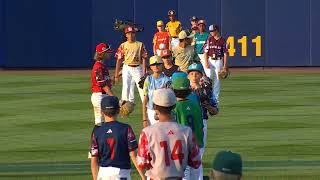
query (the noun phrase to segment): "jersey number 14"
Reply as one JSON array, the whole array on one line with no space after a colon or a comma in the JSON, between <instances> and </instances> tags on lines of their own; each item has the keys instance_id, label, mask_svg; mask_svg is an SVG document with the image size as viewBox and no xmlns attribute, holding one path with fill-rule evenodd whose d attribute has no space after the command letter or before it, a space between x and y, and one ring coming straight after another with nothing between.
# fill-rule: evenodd
<instances>
[{"instance_id":1,"label":"jersey number 14","mask_svg":"<svg viewBox=\"0 0 320 180\"><path fill-rule=\"evenodd\" d=\"M170 154L171 154L171 159L174 160L179 160L179 163L182 164L182 160L184 159L184 154L182 152L182 142L181 140L177 140ZM168 151L168 145L167 141L161 141L160 144L161 148L163 148L164 149L165 161L166 166L170 166L169 152L170 148Z\"/></svg>"}]
</instances>

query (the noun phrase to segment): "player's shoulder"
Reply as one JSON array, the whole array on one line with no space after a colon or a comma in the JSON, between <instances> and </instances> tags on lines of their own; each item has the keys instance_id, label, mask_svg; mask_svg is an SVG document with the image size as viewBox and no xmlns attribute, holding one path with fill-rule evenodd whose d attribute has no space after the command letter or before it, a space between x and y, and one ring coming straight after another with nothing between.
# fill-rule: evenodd
<instances>
[{"instance_id":1,"label":"player's shoulder","mask_svg":"<svg viewBox=\"0 0 320 180\"><path fill-rule=\"evenodd\" d=\"M117 121L116 122L119 127L127 128L131 128L131 126L129 124Z\"/></svg>"},{"instance_id":2,"label":"player's shoulder","mask_svg":"<svg viewBox=\"0 0 320 180\"><path fill-rule=\"evenodd\" d=\"M180 130L178 131L185 133L183 134L187 134L192 133L192 129L188 126L183 125L176 123L177 125L176 124L177 128L178 129Z\"/></svg>"},{"instance_id":3,"label":"player's shoulder","mask_svg":"<svg viewBox=\"0 0 320 180\"><path fill-rule=\"evenodd\" d=\"M139 41L135 41L136 44L140 46L141 45L143 45L143 42Z\"/></svg>"},{"instance_id":4,"label":"player's shoulder","mask_svg":"<svg viewBox=\"0 0 320 180\"><path fill-rule=\"evenodd\" d=\"M221 36L219 40L222 42L226 42L225 38Z\"/></svg>"}]
</instances>

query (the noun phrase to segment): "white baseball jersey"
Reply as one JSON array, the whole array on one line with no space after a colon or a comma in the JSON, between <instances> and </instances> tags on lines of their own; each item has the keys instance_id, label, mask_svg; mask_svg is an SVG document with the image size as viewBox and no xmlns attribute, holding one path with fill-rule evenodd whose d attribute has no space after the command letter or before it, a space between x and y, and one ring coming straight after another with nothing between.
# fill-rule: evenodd
<instances>
[{"instance_id":1,"label":"white baseball jersey","mask_svg":"<svg viewBox=\"0 0 320 180\"><path fill-rule=\"evenodd\" d=\"M201 159L199 151L199 148L196 143L192 131L189 127L180 125L175 122L159 122L143 129L140 135L137 160L138 166L142 169L148 169L145 175L155 180L160 180L174 178L180 178L184 177L184 171L188 165L194 168L198 168L201 164Z\"/></svg>"}]
</instances>

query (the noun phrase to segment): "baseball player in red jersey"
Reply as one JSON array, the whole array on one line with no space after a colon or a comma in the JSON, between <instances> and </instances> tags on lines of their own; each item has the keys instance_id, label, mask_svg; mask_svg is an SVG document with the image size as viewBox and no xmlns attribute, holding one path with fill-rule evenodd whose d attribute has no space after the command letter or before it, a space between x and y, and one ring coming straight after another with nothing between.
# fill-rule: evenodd
<instances>
[{"instance_id":1,"label":"baseball player in red jersey","mask_svg":"<svg viewBox=\"0 0 320 180\"><path fill-rule=\"evenodd\" d=\"M139 168L147 170L145 174L149 179L156 180L181 180L184 176L184 171L188 165L194 168L198 168L201 164L201 160L199 150L194 136L190 127L184 126L177 123L172 115L172 110L174 109L176 102L176 98L172 89L159 89L154 91L153 101L154 109L158 115L159 119L159 122L143 129L140 135L137 160Z\"/></svg>"},{"instance_id":2,"label":"baseball player in red jersey","mask_svg":"<svg viewBox=\"0 0 320 180\"><path fill-rule=\"evenodd\" d=\"M205 58L204 65L206 73L207 74L212 74L208 77L210 77L214 80L213 87L213 94L217 101L219 102L220 85L219 72L223 70L227 71L228 66L227 65L227 58L228 54L227 51L226 42L224 38L220 35L219 27L216 25L210 25L209 27L210 35L212 35L208 38L204 48L204 60Z\"/></svg>"},{"instance_id":3,"label":"baseball player in red jersey","mask_svg":"<svg viewBox=\"0 0 320 180\"><path fill-rule=\"evenodd\" d=\"M129 101L133 103L135 99L134 96L135 83L138 89L141 100L142 103L143 99L143 90L139 86L139 82L141 78L145 74L146 70L146 64L147 52L145 46L142 42L136 41L135 34L135 28L128 26L125 30L127 41L121 44L118 49L115 57L116 57L117 61L115 73L115 81L118 82L119 80L119 76L120 66L123 62L122 77L122 96L121 100L125 101Z\"/></svg>"},{"instance_id":4,"label":"baseball player in red jersey","mask_svg":"<svg viewBox=\"0 0 320 180\"><path fill-rule=\"evenodd\" d=\"M92 93L91 100L94 110L95 121L95 125L100 125L103 121L104 123L104 116L102 115L101 108L100 103L101 105L101 99L106 96L112 96L114 95L111 89L112 87L111 78L110 78L108 70L104 63L105 60L110 58L112 52L113 52L110 46L104 43L101 43L96 46L96 50L94 60L95 58L95 63L93 66L91 74L91 87Z\"/></svg>"},{"instance_id":5,"label":"baseball player in red jersey","mask_svg":"<svg viewBox=\"0 0 320 180\"><path fill-rule=\"evenodd\" d=\"M164 26L164 22L162 20L158 20L160 21L157 21L157 25L158 33L157 31L154 35L153 42L153 50L155 55L160 56L161 56L163 50L166 50L171 48L171 40L169 32L166 31Z\"/></svg>"}]
</instances>

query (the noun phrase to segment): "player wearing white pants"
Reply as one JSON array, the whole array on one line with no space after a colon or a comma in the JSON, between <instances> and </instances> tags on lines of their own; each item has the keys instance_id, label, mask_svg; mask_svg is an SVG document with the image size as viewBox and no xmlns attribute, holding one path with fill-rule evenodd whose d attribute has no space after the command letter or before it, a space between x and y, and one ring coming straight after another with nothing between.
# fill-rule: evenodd
<instances>
[{"instance_id":1,"label":"player wearing white pants","mask_svg":"<svg viewBox=\"0 0 320 180\"><path fill-rule=\"evenodd\" d=\"M143 90L140 88L139 87L138 83L143 75L143 69L141 65L136 67L133 67L125 64L124 66L123 64L122 77L122 83L123 81L122 88L122 100L133 102L135 101L134 93L135 91L135 85L136 85L142 102L143 98Z\"/></svg>"},{"instance_id":2,"label":"player wearing white pants","mask_svg":"<svg viewBox=\"0 0 320 180\"><path fill-rule=\"evenodd\" d=\"M143 127L147 127L148 125L152 125L156 123L158 122L155 118L156 113L155 112L153 108L153 101L152 103L153 95L154 91L158 89L165 88L167 84L170 80L170 78L165 75L162 70L163 66L163 62L160 56L153 56L150 58L149 65L150 69L152 72L152 74L147 76L144 82L143 90L144 94L143 106L142 111L143 109Z\"/></svg>"},{"instance_id":3,"label":"player wearing white pants","mask_svg":"<svg viewBox=\"0 0 320 180\"><path fill-rule=\"evenodd\" d=\"M102 123L103 121L104 123L104 117L101 111L101 99L106 96L108 95L104 94L100 93L102 92L98 92L96 93L92 93L91 97L91 101L93 106L95 121L96 126L97 125Z\"/></svg>"},{"instance_id":4,"label":"player wearing white pants","mask_svg":"<svg viewBox=\"0 0 320 180\"><path fill-rule=\"evenodd\" d=\"M125 28L125 32L127 40L126 42L122 43L119 47L115 56L117 60L116 68L115 73L115 82L119 82L119 76L120 66L123 62L122 77L123 84L122 89L122 100L127 101L134 103L135 98L134 97L134 87L136 83L138 90L142 102L143 99L143 92L141 88L140 89L138 83L141 77L145 74L146 70L146 65L145 61L147 57L147 52L145 47L143 43L135 40L135 28L128 26L130 27Z\"/></svg>"},{"instance_id":5,"label":"player wearing white pants","mask_svg":"<svg viewBox=\"0 0 320 180\"><path fill-rule=\"evenodd\" d=\"M224 38L220 36L219 27L216 25L210 25L209 27L210 35L211 35L208 39L204 49L204 61L203 61L205 69L206 74L208 73L212 78L214 82L213 89L213 94L218 102L219 102L220 85L219 72L223 70L227 70L227 51L226 42Z\"/></svg>"},{"instance_id":6,"label":"player wearing white pants","mask_svg":"<svg viewBox=\"0 0 320 180\"><path fill-rule=\"evenodd\" d=\"M98 177L97 180L121 180L121 178L126 178L126 180L131 180L131 175L130 177L131 170L129 169L122 169L114 167L99 167Z\"/></svg>"},{"instance_id":7,"label":"player wearing white pants","mask_svg":"<svg viewBox=\"0 0 320 180\"><path fill-rule=\"evenodd\" d=\"M102 98L108 95L112 96L113 94L112 89L111 91L112 86L111 79L109 75L109 71L104 63L105 60L109 58L112 52L112 50L110 46L104 43L101 43L96 46L96 50L94 60L95 58L95 63L93 66L91 73L91 92L92 90L91 101L93 106L95 121L95 125L100 125L104 122L104 118L101 111L101 107L100 103Z\"/></svg>"},{"instance_id":8,"label":"player wearing white pants","mask_svg":"<svg viewBox=\"0 0 320 180\"><path fill-rule=\"evenodd\" d=\"M213 88L212 86L213 91L213 95L218 101L219 97L220 91L221 84L220 86L219 72L223 70L223 63L222 58L216 60L211 57L208 58L209 68L204 68L204 69L206 76L213 80ZM201 63L204 65L205 64L205 60L203 60L200 58L201 59ZM202 55L201 53L202 57L204 57L203 53ZM200 57L200 55L198 56Z\"/></svg>"}]
</instances>

